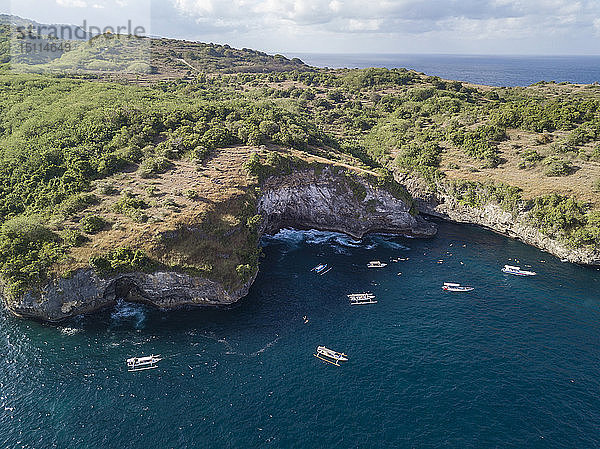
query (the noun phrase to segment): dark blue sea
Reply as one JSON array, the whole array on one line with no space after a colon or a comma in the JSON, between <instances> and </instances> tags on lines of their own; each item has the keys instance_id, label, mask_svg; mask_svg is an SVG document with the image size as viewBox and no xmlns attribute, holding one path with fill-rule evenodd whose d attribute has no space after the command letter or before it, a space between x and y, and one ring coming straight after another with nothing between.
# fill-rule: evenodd
<instances>
[{"instance_id":1,"label":"dark blue sea","mask_svg":"<svg viewBox=\"0 0 600 449\"><path fill-rule=\"evenodd\" d=\"M0 314L0 448L129 448L133 449L214 448L600 448L600 271L562 262L536 249L478 228L441 223L438 237L427 241L373 234L360 241L335 233L286 231L263 239L264 251L260 274L249 295L234 309L163 312L127 303L93 317L78 318L62 325L45 325ZM127 373L125 358L159 353L165 358L154 371ZM317 344L348 353L349 361L338 368L312 357ZM378 304L350 307L346 294L366 291L377 294ZM499 269L508 262L538 271L538 276L527 278L504 275ZM472 293L446 293L440 288L445 280L476 286ZM334 268L322 277L309 270L321 262ZM374 258L389 263L384 269L368 269L365 265Z\"/></svg>"},{"instance_id":2,"label":"dark blue sea","mask_svg":"<svg viewBox=\"0 0 600 449\"><path fill-rule=\"evenodd\" d=\"M469 55L429 55L387 54L329 54L291 53L286 55L290 57L298 57L308 64L319 67L342 68L366 68L371 67L406 68L447 79L494 86L527 86L540 81L551 81L589 84L600 81L600 56L491 56Z\"/></svg>"}]
</instances>

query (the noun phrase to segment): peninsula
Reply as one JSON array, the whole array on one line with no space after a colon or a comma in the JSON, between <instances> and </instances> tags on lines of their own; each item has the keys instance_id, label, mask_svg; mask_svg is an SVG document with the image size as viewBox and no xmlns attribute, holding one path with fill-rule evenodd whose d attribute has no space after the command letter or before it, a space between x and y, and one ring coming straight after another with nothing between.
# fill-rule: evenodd
<instances>
[{"instance_id":1,"label":"peninsula","mask_svg":"<svg viewBox=\"0 0 600 449\"><path fill-rule=\"evenodd\" d=\"M37 74L14 73L7 47L10 16L4 16L0 32L0 188L0 279L3 301L14 314L53 322L114 305L118 298L169 308L193 305L228 305L246 295L259 269L259 236L286 227L330 229L359 237L369 232L387 232L432 238L437 231L426 215L481 225L576 263L600 266L600 86L542 82L528 87L498 88L450 81L404 69L317 69L296 59L226 46L151 38L152 60L149 65L109 57L116 40L107 35L36 67ZM106 54L105 64L91 70L87 63L92 53L96 59ZM67 75L60 69L66 60L79 69Z\"/></svg>"}]
</instances>

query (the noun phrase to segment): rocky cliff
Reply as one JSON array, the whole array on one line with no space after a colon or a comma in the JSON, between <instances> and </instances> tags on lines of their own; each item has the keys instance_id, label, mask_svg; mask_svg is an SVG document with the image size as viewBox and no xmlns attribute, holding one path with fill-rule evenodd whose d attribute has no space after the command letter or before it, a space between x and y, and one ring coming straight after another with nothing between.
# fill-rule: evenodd
<instances>
[{"instance_id":1,"label":"rocky cliff","mask_svg":"<svg viewBox=\"0 0 600 449\"><path fill-rule=\"evenodd\" d=\"M415 209L411 210L412 200L407 194L409 201L396 197L386 190L372 186L369 182L360 178L334 174L331 170L326 169L318 175L311 171L304 171L284 177L268 179L262 187L263 193L258 204L258 211L266 218L266 232L271 233L285 227L327 230L341 232L359 238L370 232L388 232L423 237L430 237L436 234L436 228L417 214Z\"/></svg>"},{"instance_id":2,"label":"rocky cliff","mask_svg":"<svg viewBox=\"0 0 600 449\"><path fill-rule=\"evenodd\" d=\"M449 189L441 182L436 185L434 189L422 180L400 174L399 179L407 188L414 198L420 211L424 214L457 222L479 225L506 236L522 241L527 244L534 246L559 258L574 263L586 265L600 265L600 251L590 248L573 248L564 243L545 234L530 223L526 212L514 214L506 211L496 204L490 203L480 208L467 206L459 202L449 193Z\"/></svg>"},{"instance_id":3,"label":"rocky cliff","mask_svg":"<svg viewBox=\"0 0 600 449\"><path fill-rule=\"evenodd\" d=\"M395 193L373 185L365 178L341 169L336 171L326 167L317 173L312 169L284 176L272 177L266 180L261 187L261 195L258 200L258 212L264 217L259 232L273 233L284 227L309 228L342 232L358 238L369 232L381 231L423 237L430 237L436 234L436 227L416 214L410 196L397 186ZM161 271L149 273L127 273L101 277L91 269L79 269L69 277L54 279L40 289L6 301L9 310L19 316L55 322L81 314L87 314L114 305L118 299L143 303L166 309L187 306L201 306L230 305L246 295L256 275L235 290L228 291L218 282L177 272Z\"/></svg>"}]
</instances>

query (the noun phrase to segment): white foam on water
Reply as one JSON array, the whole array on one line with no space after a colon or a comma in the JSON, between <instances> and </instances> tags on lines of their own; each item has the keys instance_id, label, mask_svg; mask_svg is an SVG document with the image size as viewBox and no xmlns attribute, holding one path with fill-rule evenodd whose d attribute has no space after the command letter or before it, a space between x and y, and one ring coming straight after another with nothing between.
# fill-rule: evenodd
<instances>
[{"instance_id":1,"label":"white foam on water","mask_svg":"<svg viewBox=\"0 0 600 449\"><path fill-rule=\"evenodd\" d=\"M375 245L379 245L390 248L394 249L403 250L410 250L410 248L406 246L396 242L392 240L394 236L383 234L385 235L381 235L373 236L372 239Z\"/></svg>"},{"instance_id":2,"label":"white foam on water","mask_svg":"<svg viewBox=\"0 0 600 449\"><path fill-rule=\"evenodd\" d=\"M145 308L143 305L131 303L120 300L115 307L114 311L111 314L111 319L120 324L133 321L136 329L143 328L143 325L146 318Z\"/></svg>"},{"instance_id":3,"label":"white foam on water","mask_svg":"<svg viewBox=\"0 0 600 449\"><path fill-rule=\"evenodd\" d=\"M279 341L280 337L277 337L272 341L268 343L263 347L257 351L253 352L255 353L250 354L250 357L255 357L261 354L267 350L272 347Z\"/></svg>"}]
</instances>

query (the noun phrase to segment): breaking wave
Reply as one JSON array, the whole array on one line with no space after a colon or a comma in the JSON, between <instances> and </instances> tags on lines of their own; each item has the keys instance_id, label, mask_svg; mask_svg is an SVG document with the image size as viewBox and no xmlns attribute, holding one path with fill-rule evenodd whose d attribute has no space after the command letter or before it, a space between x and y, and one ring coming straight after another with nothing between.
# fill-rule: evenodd
<instances>
[{"instance_id":1,"label":"breaking wave","mask_svg":"<svg viewBox=\"0 0 600 449\"><path fill-rule=\"evenodd\" d=\"M345 254L349 253L343 248L360 248L369 250L381 246L401 250L407 250L411 249L393 240L395 236L383 234L377 234L365 237L364 239L356 239L345 234L327 231L309 230L308 231L289 229L283 229L276 234L263 237L263 245L274 244L282 244L293 247L298 247L301 245L328 245L334 247L337 253Z\"/></svg>"},{"instance_id":2,"label":"breaking wave","mask_svg":"<svg viewBox=\"0 0 600 449\"><path fill-rule=\"evenodd\" d=\"M146 319L145 307L143 305L127 302L120 300L115 307L114 311L111 314L111 319L119 324L129 323L133 322L135 328L138 329L142 328Z\"/></svg>"}]
</instances>

